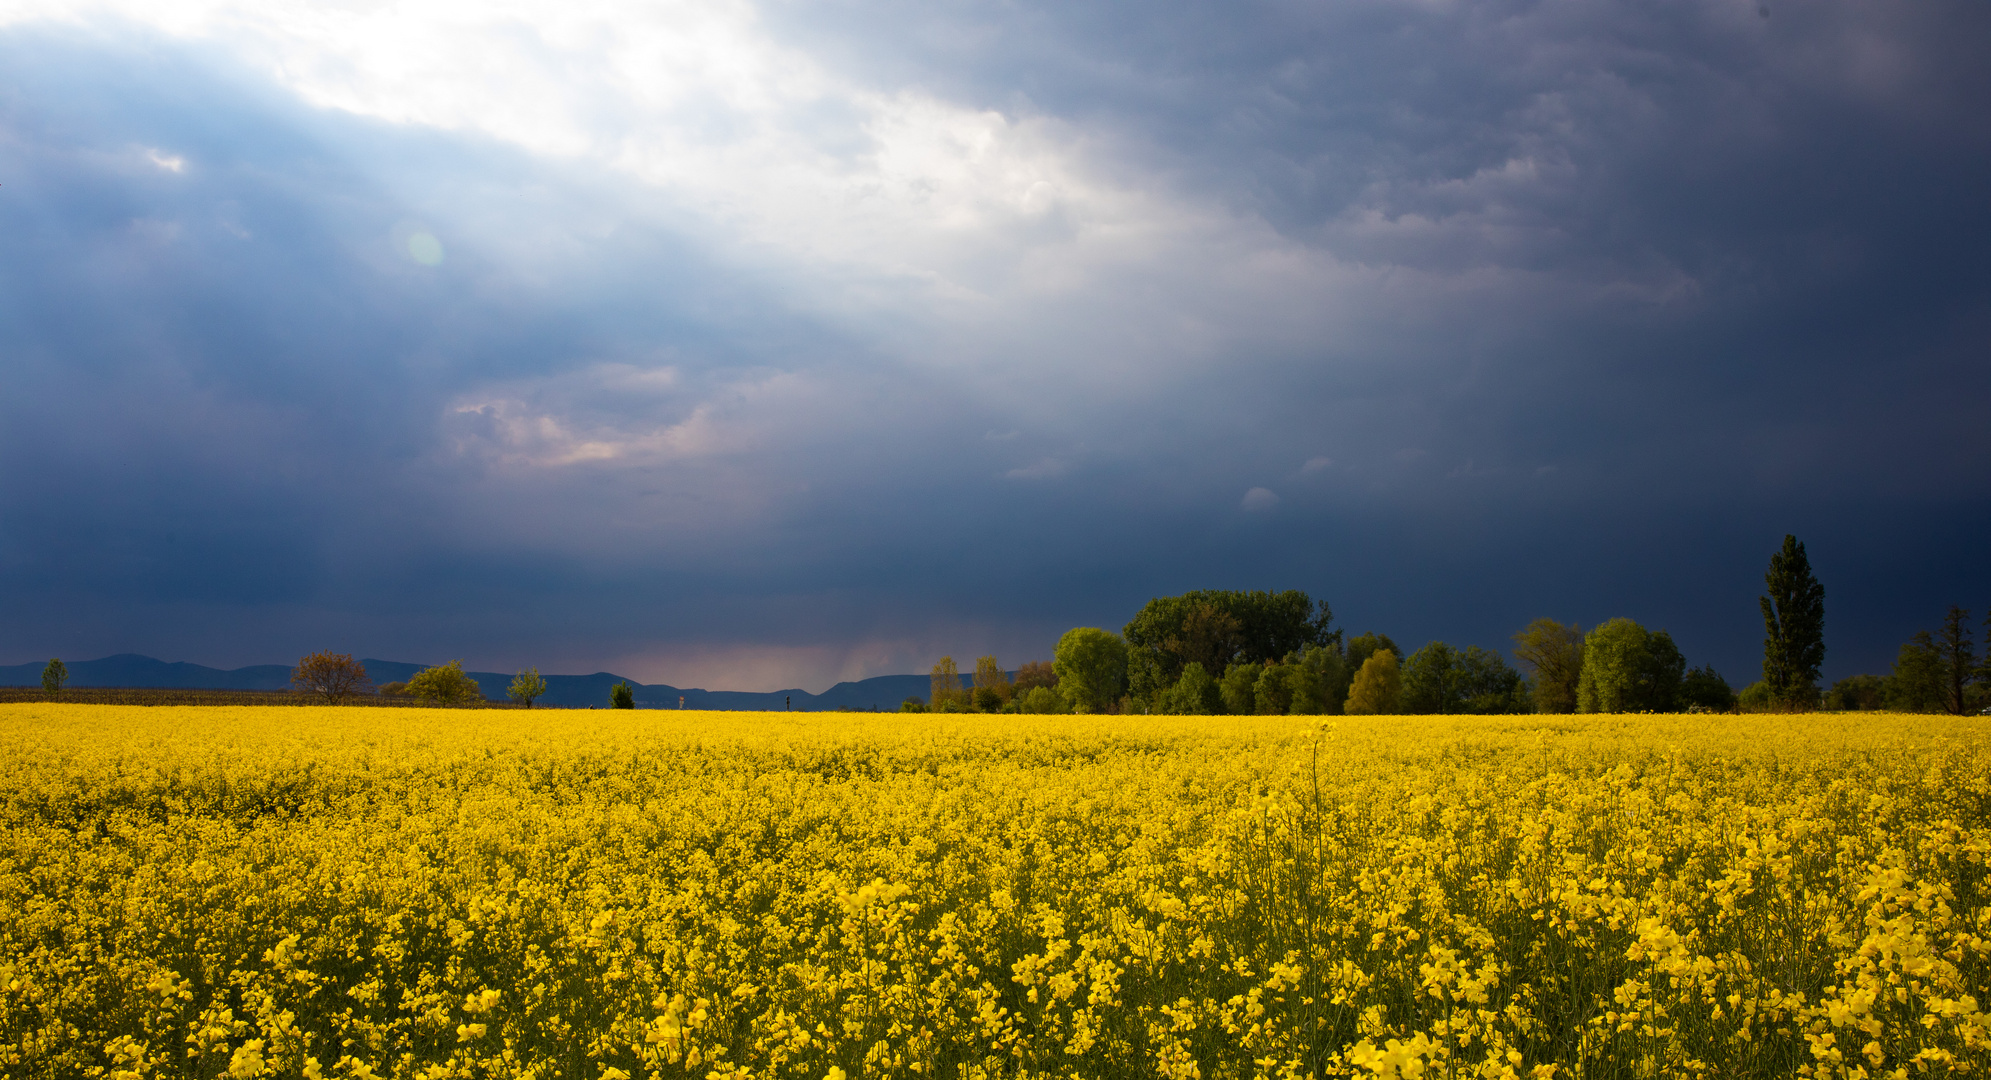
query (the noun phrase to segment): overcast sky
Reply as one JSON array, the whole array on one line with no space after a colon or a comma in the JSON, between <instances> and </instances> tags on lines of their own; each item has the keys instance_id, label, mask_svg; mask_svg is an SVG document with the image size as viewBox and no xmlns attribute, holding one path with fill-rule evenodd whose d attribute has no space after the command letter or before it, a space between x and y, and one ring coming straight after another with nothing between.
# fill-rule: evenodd
<instances>
[{"instance_id":1,"label":"overcast sky","mask_svg":"<svg viewBox=\"0 0 1991 1080\"><path fill-rule=\"evenodd\" d=\"M1827 678L1885 669L1900 642L1954 604L1991 605L1991 64L1991 5L1957 2L1052 2L344 3L0 3L0 662L132 652L231 668L321 650L757 691L925 669L941 654L1040 660L1071 625L1122 626L1147 598L1197 588L1299 588L1330 601L1346 629L1498 648L1531 618L1641 620L1740 686L1760 676L1762 571L1787 531L1804 540L1827 593Z\"/></svg>"}]
</instances>

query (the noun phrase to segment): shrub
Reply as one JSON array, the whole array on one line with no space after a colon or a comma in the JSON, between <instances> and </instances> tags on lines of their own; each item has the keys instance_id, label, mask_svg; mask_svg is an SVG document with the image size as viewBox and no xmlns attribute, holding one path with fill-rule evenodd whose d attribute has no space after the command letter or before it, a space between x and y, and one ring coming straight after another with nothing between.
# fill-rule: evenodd
<instances>
[{"instance_id":1,"label":"shrub","mask_svg":"<svg viewBox=\"0 0 1991 1080\"><path fill-rule=\"evenodd\" d=\"M482 701L481 689L463 670L461 659L442 665L427 668L413 676L407 684L407 694L438 705L451 705Z\"/></svg>"}]
</instances>

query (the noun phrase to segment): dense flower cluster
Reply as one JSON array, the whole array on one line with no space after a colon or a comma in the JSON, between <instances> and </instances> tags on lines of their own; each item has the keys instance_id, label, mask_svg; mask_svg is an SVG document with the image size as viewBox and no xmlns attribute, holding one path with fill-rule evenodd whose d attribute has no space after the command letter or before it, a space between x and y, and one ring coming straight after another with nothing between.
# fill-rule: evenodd
<instances>
[{"instance_id":1,"label":"dense flower cluster","mask_svg":"<svg viewBox=\"0 0 1991 1080\"><path fill-rule=\"evenodd\" d=\"M0 1077L856 1078L1452 1076L1533 1077L1991 1075L1984 986L1991 985L1991 746L1985 719L1922 716L1062 717L431 711L0 705Z\"/></svg>"}]
</instances>

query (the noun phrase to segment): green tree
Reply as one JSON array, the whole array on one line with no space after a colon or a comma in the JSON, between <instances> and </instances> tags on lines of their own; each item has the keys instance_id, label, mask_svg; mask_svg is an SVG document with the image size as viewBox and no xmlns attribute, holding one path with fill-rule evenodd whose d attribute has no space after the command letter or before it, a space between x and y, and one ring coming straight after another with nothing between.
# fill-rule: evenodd
<instances>
[{"instance_id":1,"label":"green tree","mask_svg":"<svg viewBox=\"0 0 1991 1080\"><path fill-rule=\"evenodd\" d=\"M1406 658L1401 665L1401 708L1405 713L1418 714L1455 713L1460 711L1453 676L1457 653L1443 641L1432 641Z\"/></svg>"},{"instance_id":2,"label":"green tree","mask_svg":"<svg viewBox=\"0 0 1991 1080\"><path fill-rule=\"evenodd\" d=\"M1349 715L1393 715L1400 709L1401 677L1397 654L1392 648L1377 648L1355 674L1343 711Z\"/></svg>"},{"instance_id":3,"label":"green tree","mask_svg":"<svg viewBox=\"0 0 1991 1080\"><path fill-rule=\"evenodd\" d=\"M1057 679L1051 664L1045 661L1024 662L1019 668L1013 684L1014 691L1018 694L1026 693L1030 689L1038 687L1055 688Z\"/></svg>"},{"instance_id":4,"label":"green tree","mask_svg":"<svg viewBox=\"0 0 1991 1080\"><path fill-rule=\"evenodd\" d=\"M1765 579L1768 594L1758 599L1766 627L1763 680L1773 698L1787 708L1807 708L1816 705L1818 675L1826 651L1823 640L1824 590L1810 570L1804 545L1788 534L1780 551L1772 557Z\"/></svg>"},{"instance_id":5,"label":"green tree","mask_svg":"<svg viewBox=\"0 0 1991 1080\"><path fill-rule=\"evenodd\" d=\"M1952 604L1934 639L1942 682L1942 708L1953 715L1963 715L1977 711L1975 685L1979 675L1979 666L1969 623L1969 611Z\"/></svg>"},{"instance_id":6,"label":"green tree","mask_svg":"<svg viewBox=\"0 0 1991 1080\"><path fill-rule=\"evenodd\" d=\"M1315 603L1305 591L1292 590L1280 592L1202 590L1150 600L1123 629L1129 654L1129 693L1143 702L1178 682L1182 668L1189 662L1202 663L1207 672L1226 671L1232 662L1259 663L1274 660L1310 645L1340 645L1340 633L1332 629L1333 615L1327 602Z\"/></svg>"},{"instance_id":7,"label":"green tree","mask_svg":"<svg viewBox=\"0 0 1991 1080\"><path fill-rule=\"evenodd\" d=\"M1020 711L1028 715L1058 715L1067 713L1069 709L1064 699L1054 688L1039 685L1031 687L1026 693L1020 695Z\"/></svg>"},{"instance_id":8,"label":"green tree","mask_svg":"<svg viewBox=\"0 0 1991 1080\"><path fill-rule=\"evenodd\" d=\"M1347 644L1345 655L1346 661L1351 671L1357 672L1378 649L1387 650L1395 654L1401 662L1404 652L1386 635L1374 632L1369 632L1351 639Z\"/></svg>"},{"instance_id":9,"label":"green tree","mask_svg":"<svg viewBox=\"0 0 1991 1080\"><path fill-rule=\"evenodd\" d=\"M291 680L293 691L322 697L328 704L338 704L352 696L366 691L371 685L365 668L349 654L333 654L327 651L304 656L293 670Z\"/></svg>"},{"instance_id":10,"label":"green tree","mask_svg":"<svg viewBox=\"0 0 1991 1080\"><path fill-rule=\"evenodd\" d=\"M1666 631L1651 632L1630 619L1616 618L1599 625L1586 636L1584 657L1578 692L1578 712L1601 712L1672 711L1678 707L1678 696L1685 670L1684 659Z\"/></svg>"},{"instance_id":11,"label":"green tree","mask_svg":"<svg viewBox=\"0 0 1991 1080\"><path fill-rule=\"evenodd\" d=\"M546 681L534 667L519 671L509 688L508 694L510 698L530 709L536 700L545 694L547 687Z\"/></svg>"},{"instance_id":12,"label":"green tree","mask_svg":"<svg viewBox=\"0 0 1991 1080\"><path fill-rule=\"evenodd\" d=\"M52 659L45 667L41 677L42 686L45 692L52 695L60 693L68 677L66 666L60 659Z\"/></svg>"},{"instance_id":13,"label":"green tree","mask_svg":"<svg viewBox=\"0 0 1991 1080\"><path fill-rule=\"evenodd\" d=\"M929 707L934 711L959 711L967 705L968 699L961 687L958 668L951 655L942 657L933 667L930 674Z\"/></svg>"},{"instance_id":14,"label":"green tree","mask_svg":"<svg viewBox=\"0 0 1991 1080\"><path fill-rule=\"evenodd\" d=\"M1884 693L1887 709L1903 712L1933 712L1942 709L1944 698L1944 672L1940 653L1932 634L1920 630L1901 646L1891 673L1887 679Z\"/></svg>"},{"instance_id":15,"label":"green tree","mask_svg":"<svg viewBox=\"0 0 1991 1080\"><path fill-rule=\"evenodd\" d=\"M1690 707L1698 707L1703 710L1727 712L1737 705L1737 696L1725 679L1709 666L1702 666L1687 671L1682 680L1679 693L1679 705Z\"/></svg>"},{"instance_id":16,"label":"green tree","mask_svg":"<svg viewBox=\"0 0 1991 1080\"><path fill-rule=\"evenodd\" d=\"M444 665L434 666L418 672L408 680L406 691L409 695L423 699L433 704L457 704L483 700L478 684L463 671L461 659Z\"/></svg>"},{"instance_id":17,"label":"green tree","mask_svg":"<svg viewBox=\"0 0 1991 1080\"><path fill-rule=\"evenodd\" d=\"M1273 663L1262 666L1253 687L1254 708L1257 713L1263 715L1287 715L1293 712L1296 676L1305 679L1304 671L1294 664Z\"/></svg>"},{"instance_id":18,"label":"green tree","mask_svg":"<svg viewBox=\"0 0 1991 1080\"><path fill-rule=\"evenodd\" d=\"M1331 646L1309 646L1296 655L1289 656L1285 662L1304 670L1306 674L1295 681L1292 712L1302 715L1338 714L1347 697L1352 673L1339 648Z\"/></svg>"},{"instance_id":19,"label":"green tree","mask_svg":"<svg viewBox=\"0 0 1991 1080\"><path fill-rule=\"evenodd\" d=\"M1882 677L1869 674L1859 674L1835 681L1825 695L1823 708L1834 711L1873 711L1886 707L1887 680Z\"/></svg>"},{"instance_id":20,"label":"green tree","mask_svg":"<svg viewBox=\"0 0 1991 1080\"><path fill-rule=\"evenodd\" d=\"M1219 695L1223 712L1234 715L1249 715L1255 713L1257 708L1256 689L1263 665L1259 663L1235 662L1228 667L1219 683Z\"/></svg>"},{"instance_id":21,"label":"green tree","mask_svg":"<svg viewBox=\"0 0 1991 1080\"><path fill-rule=\"evenodd\" d=\"M1058 680L1058 689L1073 711L1080 713L1102 712L1112 707L1126 689L1130 648L1121 636L1099 628L1079 627L1068 631L1061 637L1054 651L1053 668Z\"/></svg>"},{"instance_id":22,"label":"green tree","mask_svg":"<svg viewBox=\"0 0 1991 1080\"><path fill-rule=\"evenodd\" d=\"M1014 692L1009 678L994 656L983 656L977 660L974 678L973 700L977 711L998 712L1009 702Z\"/></svg>"},{"instance_id":23,"label":"green tree","mask_svg":"<svg viewBox=\"0 0 1991 1080\"><path fill-rule=\"evenodd\" d=\"M616 709L635 709L635 704L633 694L633 687L625 681L620 681L610 688L611 708Z\"/></svg>"},{"instance_id":24,"label":"green tree","mask_svg":"<svg viewBox=\"0 0 1991 1080\"><path fill-rule=\"evenodd\" d=\"M1565 624L1545 617L1536 619L1514 636L1514 653L1532 679L1534 709L1539 713L1570 713L1576 711L1584 648L1584 635L1577 624Z\"/></svg>"},{"instance_id":25,"label":"green tree","mask_svg":"<svg viewBox=\"0 0 1991 1080\"><path fill-rule=\"evenodd\" d=\"M1401 664L1401 708L1408 713L1504 713L1525 711L1526 700L1520 675L1496 654L1473 645L1458 651L1443 642L1431 642Z\"/></svg>"},{"instance_id":26,"label":"green tree","mask_svg":"<svg viewBox=\"0 0 1991 1080\"><path fill-rule=\"evenodd\" d=\"M1224 712L1218 680L1211 676L1201 663L1191 662L1185 666L1176 684L1158 696L1156 712L1174 715L1213 715Z\"/></svg>"}]
</instances>

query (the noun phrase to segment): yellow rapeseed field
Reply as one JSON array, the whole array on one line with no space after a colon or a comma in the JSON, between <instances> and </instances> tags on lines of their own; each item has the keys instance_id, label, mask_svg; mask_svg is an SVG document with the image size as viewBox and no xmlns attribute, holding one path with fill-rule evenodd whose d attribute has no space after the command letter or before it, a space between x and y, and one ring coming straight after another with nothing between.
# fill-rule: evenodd
<instances>
[{"instance_id":1,"label":"yellow rapeseed field","mask_svg":"<svg viewBox=\"0 0 1991 1080\"><path fill-rule=\"evenodd\" d=\"M1480 717L1040 717L0 705L0 1077L228 1077L845 1078L1452 1076L1588 1077L1991 1076L1985 997L1991 977L1991 731L1985 719L1895 715Z\"/></svg>"}]
</instances>

